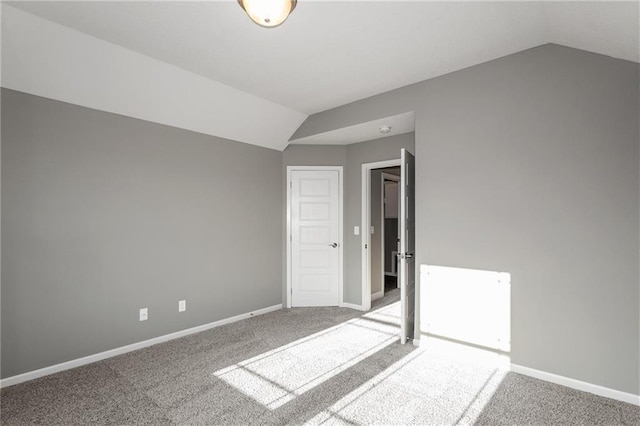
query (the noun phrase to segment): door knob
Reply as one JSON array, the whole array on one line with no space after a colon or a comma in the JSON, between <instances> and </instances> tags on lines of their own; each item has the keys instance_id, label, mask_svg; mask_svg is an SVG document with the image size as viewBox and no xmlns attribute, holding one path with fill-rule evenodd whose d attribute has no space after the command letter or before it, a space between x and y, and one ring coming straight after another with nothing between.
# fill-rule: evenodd
<instances>
[{"instance_id":1,"label":"door knob","mask_svg":"<svg viewBox=\"0 0 640 426\"><path fill-rule=\"evenodd\" d=\"M334 248L337 248L338 246L338 244L336 243L331 243L328 245Z\"/></svg>"}]
</instances>

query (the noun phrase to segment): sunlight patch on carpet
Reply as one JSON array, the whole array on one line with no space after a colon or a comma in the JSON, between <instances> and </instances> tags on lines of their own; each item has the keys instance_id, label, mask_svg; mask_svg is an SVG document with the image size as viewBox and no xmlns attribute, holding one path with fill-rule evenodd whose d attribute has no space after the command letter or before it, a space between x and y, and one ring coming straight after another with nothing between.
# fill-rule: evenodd
<instances>
[{"instance_id":1,"label":"sunlight patch on carpet","mask_svg":"<svg viewBox=\"0 0 640 426\"><path fill-rule=\"evenodd\" d=\"M343 372L391 344L398 341L400 305L396 302L356 318L220 370L212 374L271 410L278 408L310 390Z\"/></svg>"},{"instance_id":2,"label":"sunlight patch on carpet","mask_svg":"<svg viewBox=\"0 0 640 426\"><path fill-rule=\"evenodd\" d=\"M474 424L508 372L510 358L503 354L431 337L423 337L420 348L401 359L318 414L307 423L311 425L336 422L346 424Z\"/></svg>"}]
</instances>

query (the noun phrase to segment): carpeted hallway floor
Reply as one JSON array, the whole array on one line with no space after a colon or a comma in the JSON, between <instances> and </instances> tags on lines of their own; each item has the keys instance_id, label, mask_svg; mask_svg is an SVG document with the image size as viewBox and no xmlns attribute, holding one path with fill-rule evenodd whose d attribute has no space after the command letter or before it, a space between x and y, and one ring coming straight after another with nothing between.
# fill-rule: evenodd
<instances>
[{"instance_id":1,"label":"carpeted hallway floor","mask_svg":"<svg viewBox=\"0 0 640 426\"><path fill-rule=\"evenodd\" d=\"M501 368L508 360L495 354L435 339L424 340L419 348L398 343L399 316L398 293L395 289L376 302L371 312L365 314L344 308L301 308L279 311L231 324L93 364L4 389L0 393L0 420L3 425L43 424L51 425L126 424L200 424L369 424L511 424L569 424L640 425L640 407L600 397L508 372Z\"/></svg>"}]
</instances>

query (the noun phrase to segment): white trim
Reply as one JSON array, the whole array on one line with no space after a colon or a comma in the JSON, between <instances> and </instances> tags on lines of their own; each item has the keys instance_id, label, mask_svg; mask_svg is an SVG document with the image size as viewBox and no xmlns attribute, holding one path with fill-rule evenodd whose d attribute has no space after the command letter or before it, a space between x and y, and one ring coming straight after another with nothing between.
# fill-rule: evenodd
<instances>
[{"instance_id":1,"label":"white trim","mask_svg":"<svg viewBox=\"0 0 640 426\"><path fill-rule=\"evenodd\" d=\"M365 311L361 305L354 304L346 302L342 302L339 307L343 307L352 309L360 311Z\"/></svg>"},{"instance_id":2,"label":"white trim","mask_svg":"<svg viewBox=\"0 0 640 426\"><path fill-rule=\"evenodd\" d=\"M46 367L0 380L0 388L3 388L45 376L85 365L130 352L175 339L208 330L217 327L282 309L282 304L279 304L230 317L206 324L168 334L139 342L91 355Z\"/></svg>"},{"instance_id":3,"label":"white trim","mask_svg":"<svg viewBox=\"0 0 640 426\"><path fill-rule=\"evenodd\" d=\"M370 268L370 250L364 247L370 245L370 232L364 232L370 230L370 211L369 207L370 197L370 186L371 170L375 169L398 166L402 165L400 157L398 159L388 160L362 164L361 187L361 221L362 225L361 230L361 254L362 264L361 269L362 293L362 306L363 310L367 311L371 309L371 291Z\"/></svg>"},{"instance_id":4,"label":"white trim","mask_svg":"<svg viewBox=\"0 0 640 426\"><path fill-rule=\"evenodd\" d=\"M371 295L371 301L373 301L382 298L384 295L384 289ZM384 286L384 283L383 284Z\"/></svg>"},{"instance_id":5,"label":"white trim","mask_svg":"<svg viewBox=\"0 0 640 426\"><path fill-rule=\"evenodd\" d=\"M413 339L412 342L413 346L419 347L420 345L420 339Z\"/></svg>"},{"instance_id":6,"label":"white trim","mask_svg":"<svg viewBox=\"0 0 640 426\"><path fill-rule=\"evenodd\" d=\"M285 307L291 308L291 294L292 290L291 275L291 197L291 172L296 171L338 171L339 185L339 282L339 289L338 287L339 297L338 306L343 306L344 294L343 286L344 278L344 230L343 226L344 218L344 191L343 166L287 166L286 183L286 204L285 208L286 212L286 295Z\"/></svg>"},{"instance_id":7,"label":"white trim","mask_svg":"<svg viewBox=\"0 0 640 426\"><path fill-rule=\"evenodd\" d=\"M510 371L521 374L549 382L561 385L578 390L613 399L640 406L640 395L636 395L593 384L547 372L526 367L515 364L510 364Z\"/></svg>"}]
</instances>

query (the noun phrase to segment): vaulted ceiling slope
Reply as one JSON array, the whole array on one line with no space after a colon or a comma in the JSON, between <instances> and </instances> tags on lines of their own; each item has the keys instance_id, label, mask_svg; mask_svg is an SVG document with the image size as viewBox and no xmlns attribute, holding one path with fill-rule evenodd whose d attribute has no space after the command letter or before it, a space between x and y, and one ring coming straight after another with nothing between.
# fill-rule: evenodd
<instances>
[{"instance_id":1,"label":"vaulted ceiling slope","mask_svg":"<svg viewBox=\"0 0 640 426\"><path fill-rule=\"evenodd\" d=\"M284 149L291 134L306 118L305 114L150 57L10 7L2 5L2 87L100 110L278 150Z\"/></svg>"},{"instance_id":2,"label":"vaulted ceiling slope","mask_svg":"<svg viewBox=\"0 0 640 426\"><path fill-rule=\"evenodd\" d=\"M155 112L135 112L144 107L142 93L138 104L121 113L277 149L284 149L290 136L308 115L547 43L556 43L636 62L640 62L638 2L475 2L391 1L363 2L301 1L286 24L275 29L263 29L249 21L235 1L211 2L53 2L8 2L11 6L74 30L75 36L89 35L93 41L107 42L114 58L118 57L114 49L119 46L148 59L148 74L154 68L165 68L164 84L174 98L174 109L181 108L187 112L163 111L163 96L153 95ZM16 84L16 75L26 71L12 62L18 58L4 55L7 13L3 11L3 84ZM89 69L95 86L111 81L110 93L118 88L113 74L127 72L112 66L110 77L94 67ZM22 86L65 85L29 71L19 79ZM122 77L126 82L121 91L138 91L140 76ZM71 61L74 68L86 57L58 52L59 60ZM51 41L37 33L41 42L20 48L47 49ZM77 88L69 87L45 90L40 91L52 93L75 91L75 100L83 97ZM109 106L91 106L112 111L125 103L115 99ZM38 84L23 82L28 77L42 79ZM143 82L152 93L156 88L149 82Z\"/></svg>"}]
</instances>

